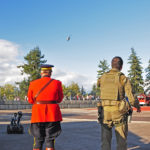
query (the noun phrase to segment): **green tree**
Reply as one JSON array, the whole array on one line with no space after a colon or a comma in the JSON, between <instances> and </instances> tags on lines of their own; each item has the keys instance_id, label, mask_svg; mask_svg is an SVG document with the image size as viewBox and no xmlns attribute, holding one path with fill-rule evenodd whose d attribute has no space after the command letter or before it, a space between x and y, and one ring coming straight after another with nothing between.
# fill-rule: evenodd
<instances>
[{"instance_id":1,"label":"green tree","mask_svg":"<svg viewBox=\"0 0 150 150\"><path fill-rule=\"evenodd\" d=\"M64 96L69 97L71 96L71 92L69 90L67 86L63 85L62 84L63 92Z\"/></svg>"},{"instance_id":2,"label":"green tree","mask_svg":"<svg viewBox=\"0 0 150 150\"><path fill-rule=\"evenodd\" d=\"M15 94L16 92L15 91L16 87L13 85L9 84L5 84L5 85L0 87L0 93L1 91L0 95L1 93L1 97L3 100L5 96L7 100L14 100L14 99L16 95Z\"/></svg>"},{"instance_id":3,"label":"green tree","mask_svg":"<svg viewBox=\"0 0 150 150\"><path fill-rule=\"evenodd\" d=\"M29 79L25 79L25 77L23 81L19 83L19 89L18 93L19 97L23 100L27 94L29 85L29 81L30 83Z\"/></svg>"},{"instance_id":4,"label":"green tree","mask_svg":"<svg viewBox=\"0 0 150 150\"><path fill-rule=\"evenodd\" d=\"M109 66L106 60L104 59L102 62L101 59L98 66L99 70L97 71L98 73L98 78L104 73L108 71L109 70Z\"/></svg>"},{"instance_id":5,"label":"green tree","mask_svg":"<svg viewBox=\"0 0 150 150\"><path fill-rule=\"evenodd\" d=\"M93 84L91 93L89 94L96 96L97 90L96 84Z\"/></svg>"},{"instance_id":6,"label":"green tree","mask_svg":"<svg viewBox=\"0 0 150 150\"><path fill-rule=\"evenodd\" d=\"M28 53L24 58L24 60L27 62L23 65L21 65L17 67L22 69L21 72L22 75L25 74L29 75L28 76L28 80L30 81L40 78L40 66L48 61L46 60L42 60L44 57L44 55L42 55L40 50L39 47L37 47L35 48Z\"/></svg>"},{"instance_id":7,"label":"green tree","mask_svg":"<svg viewBox=\"0 0 150 150\"><path fill-rule=\"evenodd\" d=\"M108 61L104 59L104 60L101 61L101 59L98 66L99 70L97 71L98 75L98 79L99 78L106 72L109 71L109 66L107 62ZM100 88L98 87L94 84L92 88L92 91L90 91L94 94L95 92L96 96L98 96L100 95Z\"/></svg>"},{"instance_id":8,"label":"green tree","mask_svg":"<svg viewBox=\"0 0 150 150\"><path fill-rule=\"evenodd\" d=\"M142 69L141 63L140 59L141 60L137 55L134 49L132 47L131 49L131 56L130 54L128 61L129 59L128 63L130 64L130 69L128 71L128 77L130 78L133 90L133 91L135 94L138 93L143 93L144 89L143 91L143 84Z\"/></svg>"},{"instance_id":9,"label":"green tree","mask_svg":"<svg viewBox=\"0 0 150 150\"><path fill-rule=\"evenodd\" d=\"M71 96L71 98L77 95L80 95L81 94L79 85L76 83L72 82L69 86L64 86L66 85L61 86L63 87L63 92L64 96L69 98L69 100Z\"/></svg>"},{"instance_id":10,"label":"green tree","mask_svg":"<svg viewBox=\"0 0 150 150\"><path fill-rule=\"evenodd\" d=\"M80 94L80 88L78 84L73 82L68 86L68 90L71 94L71 97L73 97L77 95L78 94Z\"/></svg>"},{"instance_id":11,"label":"green tree","mask_svg":"<svg viewBox=\"0 0 150 150\"><path fill-rule=\"evenodd\" d=\"M145 92L148 94L150 94L150 61L149 59L148 66L145 70L146 74L145 85Z\"/></svg>"},{"instance_id":12,"label":"green tree","mask_svg":"<svg viewBox=\"0 0 150 150\"><path fill-rule=\"evenodd\" d=\"M82 96L85 96L86 94L86 92L83 86L82 85L80 92Z\"/></svg>"},{"instance_id":13,"label":"green tree","mask_svg":"<svg viewBox=\"0 0 150 150\"><path fill-rule=\"evenodd\" d=\"M149 63L147 68L145 69L146 75L146 81L150 80L150 59L149 62L147 63Z\"/></svg>"},{"instance_id":14,"label":"green tree","mask_svg":"<svg viewBox=\"0 0 150 150\"><path fill-rule=\"evenodd\" d=\"M25 95L27 95L28 88L30 81L40 78L40 66L48 61L46 60L42 60L44 59L44 55L42 55L40 50L39 47L37 47L35 48L28 53L24 58L24 59L26 63L22 65L18 66L17 67L21 69L21 74L24 75L24 74L28 75L28 78L23 80L22 82L17 82L18 85L19 83L19 90L20 88L19 95L22 97L20 98L24 98Z\"/></svg>"},{"instance_id":15,"label":"green tree","mask_svg":"<svg viewBox=\"0 0 150 150\"><path fill-rule=\"evenodd\" d=\"M93 84L91 93L90 94L95 96L99 96L100 94L100 90L101 89L97 88L96 84Z\"/></svg>"}]
</instances>

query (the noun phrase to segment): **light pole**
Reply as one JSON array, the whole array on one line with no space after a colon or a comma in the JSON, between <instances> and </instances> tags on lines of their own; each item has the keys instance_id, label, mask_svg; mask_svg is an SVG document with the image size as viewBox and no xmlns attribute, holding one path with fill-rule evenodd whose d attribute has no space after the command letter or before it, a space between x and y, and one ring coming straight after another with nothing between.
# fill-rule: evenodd
<instances>
[{"instance_id":1,"label":"light pole","mask_svg":"<svg viewBox=\"0 0 150 150\"><path fill-rule=\"evenodd\" d=\"M0 101L1 99L1 85L0 87Z\"/></svg>"}]
</instances>

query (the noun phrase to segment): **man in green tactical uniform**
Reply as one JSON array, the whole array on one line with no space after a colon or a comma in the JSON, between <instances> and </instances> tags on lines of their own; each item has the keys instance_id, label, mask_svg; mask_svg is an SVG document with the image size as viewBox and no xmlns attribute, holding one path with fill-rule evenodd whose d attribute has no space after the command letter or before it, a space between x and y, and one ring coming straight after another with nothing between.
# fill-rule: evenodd
<instances>
[{"instance_id":1,"label":"man in green tactical uniform","mask_svg":"<svg viewBox=\"0 0 150 150\"><path fill-rule=\"evenodd\" d=\"M111 150L112 129L113 125L115 127L115 131L117 143L117 150L127 150L127 139L128 129L127 114L129 109L129 105L127 101L125 100L125 96L127 96L129 100L130 105L135 107L137 108L137 112L141 112L140 107L138 101L135 100L132 91L131 85L129 80L124 74L120 72L122 68L123 62L122 58L120 57L114 57L112 60L111 64L112 68L109 72L105 73L99 78L97 82L97 86L100 87L100 97L101 101L97 104L99 109L99 121L101 124L101 146L102 150Z\"/></svg>"}]
</instances>

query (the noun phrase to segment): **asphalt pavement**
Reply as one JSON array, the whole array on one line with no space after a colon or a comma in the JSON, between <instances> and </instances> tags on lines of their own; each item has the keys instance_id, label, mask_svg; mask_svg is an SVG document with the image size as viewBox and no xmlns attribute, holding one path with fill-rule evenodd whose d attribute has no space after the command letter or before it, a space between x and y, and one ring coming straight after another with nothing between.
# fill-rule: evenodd
<instances>
[{"instance_id":1,"label":"asphalt pavement","mask_svg":"<svg viewBox=\"0 0 150 150\"><path fill-rule=\"evenodd\" d=\"M97 122L97 110L95 109L63 109L62 111L63 113L62 132L60 136L56 139L56 143L55 144L56 150L101 150L100 146L101 144L100 140L101 128L99 124ZM23 118L22 123L24 127L24 134L7 134L6 132L7 124L9 124L9 122L11 115L16 110L12 111L1 111L0 109L0 150L32 150L33 141L33 137L29 135L28 131L31 113L31 110L23 110L24 115ZM139 114L135 112L134 112L133 116L132 123L129 123L128 142L128 150L150 150L150 131L149 133L150 125L150 119L149 121L150 111L146 111ZM112 146L112 150L116 150L116 140L114 131L113 129ZM42 148L45 149L45 146Z\"/></svg>"}]
</instances>

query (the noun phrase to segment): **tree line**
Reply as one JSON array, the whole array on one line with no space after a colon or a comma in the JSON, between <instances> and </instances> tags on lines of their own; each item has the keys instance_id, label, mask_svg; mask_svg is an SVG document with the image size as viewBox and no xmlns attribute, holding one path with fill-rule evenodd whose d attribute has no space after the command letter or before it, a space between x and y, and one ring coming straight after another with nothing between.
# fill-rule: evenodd
<instances>
[{"instance_id":1,"label":"tree line","mask_svg":"<svg viewBox=\"0 0 150 150\"><path fill-rule=\"evenodd\" d=\"M27 94L28 89L30 81L40 78L40 67L41 65L46 63L48 61L44 59L44 56L39 48L40 47L35 47L34 49L30 50L28 54L24 57L25 63L22 65L17 66L20 71L21 71L21 75L27 75L26 79L25 77L21 82L16 82L16 85L7 84L3 86L0 87L0 98L10 100L19 98L19 99L23 100ZM131 81L134 93L137 94L146 92L147 94L150 90L150 61L149 59L148 66L144 70L146 74L146 79L144 80L142 75L143 71L143 69L141 59L138 55L137 57L136 51L132 47L131 49L131 53L128 59L128 63L130 64L130 67L128 71L128 77ZM96 84L93 84L91 92L86 92L86 91L83 86L81 88L77 83L73 82L69 85L63 85L63 89L64 95L66 99L71 99L76 98L83 99L89 95L93 96L94 98L99 96L100 92L100 88L97 88ZM108 65L107 60L103 59L105 60L100 60L98 65L97 78L101 77L102 74L110 70L110 66Z\"/></svg>"},{"instance_id":2,"label":"tree line","mask_svg":"<svg viewBox=\"0 0 150 150\"><path fill-rule=\"evenodd\" d=\"M146 68L143 68L142 65L141 59L137 54L134 48L131 48L131 53L129 57L128 58L128 63L130 66L128 70L128 78L130 79L132 86L133 93L137 95L141 93L150 94L150 60L149 58L148 64ZM100 60L98 67L100 69L97 72L98 74L97 78L101 77L102 74L110 70L110 66L108 65L107 60L103 59L105 60ZM98 95L100 94L100 91L97 87L96 89L96 85L93 85L92 91ZM142 73L146 72L145 81L142 74Z\"/></svg>"}]
</instances>

